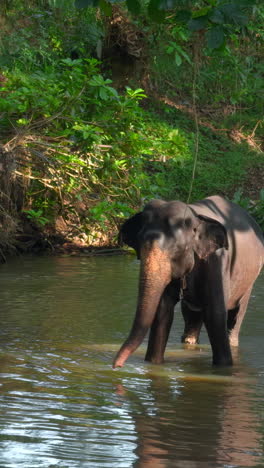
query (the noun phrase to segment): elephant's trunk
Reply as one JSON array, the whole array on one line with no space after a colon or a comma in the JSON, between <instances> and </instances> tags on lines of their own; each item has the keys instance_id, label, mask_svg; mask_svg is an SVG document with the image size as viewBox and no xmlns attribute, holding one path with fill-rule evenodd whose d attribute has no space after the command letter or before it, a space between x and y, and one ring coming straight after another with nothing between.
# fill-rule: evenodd
<instances>
[{"instance_id":1,"label":"elephant's trunk","mask_svg":"<svg viewBox=\"0 0 264 468\"><path fill-rule=\"evenodd\" d=\"M141 250L141 263L139 284L138 301L136 315L129 335L117 354L114 361L113 368L122 367L127 359L138 347L142 342L154 320L157 309L163 292L165 288L171 280L171 266L168 254L165 250L161 250L156 240L152 245L148 242Z\"/></svg>"}]
</instances>

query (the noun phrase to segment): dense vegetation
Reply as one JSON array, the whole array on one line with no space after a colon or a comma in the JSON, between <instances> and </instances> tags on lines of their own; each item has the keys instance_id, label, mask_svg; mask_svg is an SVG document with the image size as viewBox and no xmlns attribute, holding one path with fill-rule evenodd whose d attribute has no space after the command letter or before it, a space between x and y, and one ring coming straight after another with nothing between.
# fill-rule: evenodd
<instances>
[{"instance_id":1,"label":"dense vegetation","mask_svg":"<svg viewBox=\"0 0 264 468\"><path fill-rule=\"evenodd\" d=\"M257 177L255 190L243 192L248 168L255 168L255 173L263 171L263 156L261 142L263 103L261 96L263 69L263 31L260 26L264 18L264 7L253 2L240 11L233 1L233 9L223 8L228 2L188 2L188 11L177 8L162 11L162 19L154 18L147 2L135 2L142 7L129 13L125 3L115 2L109 10L109 2L100 2L101 9L91 8L77 9L74 1L32 0L26 3L19 0L5 0L0 7L1 36L0 49L0 148L2 177L0 214L3 230L0 241L3 251L13 246L31 250L38 240L50 246L58 233L71 239L99 245L113 243L119 221L138 208L145 200L156 197L191 200L215 193L225 194L249 208L263 226L264 192L259 193L261 179Z\"/></svg>"}]
</instances>

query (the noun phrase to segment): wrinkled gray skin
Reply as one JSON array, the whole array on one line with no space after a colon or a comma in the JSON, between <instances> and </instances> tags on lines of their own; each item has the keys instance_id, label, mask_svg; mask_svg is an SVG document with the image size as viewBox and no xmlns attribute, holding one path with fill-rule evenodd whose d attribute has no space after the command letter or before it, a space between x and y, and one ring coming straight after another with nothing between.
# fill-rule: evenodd
<instances>
[{"instance_id":1,"label":"wrinkled gray skin","mask_svg":"<svg viewBox=\"0 0 264 468\"><path fill-rule=\"evenodd\" d=\"M213 196L191 205L176 201L167 202L160 200L154 200L147 204L144 210L126 221L119 232L121 240L135 249L140 260L140 271L138 301L135 318L129 336L117 354L113 366L122 367L127 359L139 346L150 328L148 347L145 359L154 363L163 363L164 353L173 319L174 307L183 294L181 304L185 325L182 342L192 344L197 343L202 324L206 326L212 349L214 365L223 366L232 365L231 346L237 346L240 327L247 307L253 284L260 272L264 262L264 238L259 226L243 209L219 196Z\"/></svg>"}]
</instances>

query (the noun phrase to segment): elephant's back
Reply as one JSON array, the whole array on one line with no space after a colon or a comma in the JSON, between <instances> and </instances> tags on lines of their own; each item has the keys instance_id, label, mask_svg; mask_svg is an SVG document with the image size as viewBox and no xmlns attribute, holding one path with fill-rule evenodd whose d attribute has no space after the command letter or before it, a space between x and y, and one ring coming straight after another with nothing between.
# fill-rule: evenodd
<instances>
[{"instance_id":1,"label":"elephant's back","mask_svg":"<svg viewBox=\"0 0 264 468\"><path fill-rule=\"evenodd\" d=\"M219 196L212 196L191 205L197 214L212 218L224 225L227 231L229 244L229 250L231 258L231 273L240 276L242 271L249 278L257 277L264 263L264 237L260 228L253 218L241 207Z\"/></svg>"},{"instance_id":2,"label":"elephant's back","mask_svg":"<svg viewBox=\"0 0 264 468\"><path fill-rule=\"evenodd\" d=\"M248 212L238 205L231 202L223 197L217 195L215 196L211 196L203 200L194 203L190 206L194 209L197 214L209 217L218 221L223 224L229 234L236 233L243 233L247 236L248 233L251 238L255 235L264 249L264 236L260 227Z\"/></svg>"}]
</instances>

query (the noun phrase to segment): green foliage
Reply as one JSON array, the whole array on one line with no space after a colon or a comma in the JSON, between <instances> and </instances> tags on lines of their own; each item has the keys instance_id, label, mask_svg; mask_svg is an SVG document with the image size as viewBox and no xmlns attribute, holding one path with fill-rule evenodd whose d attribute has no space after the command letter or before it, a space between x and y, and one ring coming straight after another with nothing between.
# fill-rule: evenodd
<instances>
[{"instance_id":1,"label":"green foliage","mask_svg":"<svg viewBox=\"0 0 264 468\"><path fill-rule=\"evenodd\" d=\"M147 3L147 10L150 19L159 23L165 21L167 11L176 11L176 21L187 25L190 31L195 32L203 30L207 31L206 37L207 45L210 49L217 49L222 46L231 33L237 31L246 26L249 22L252 12L258 3L258 0L239 1L235 0L223 2L222 0L214 0L210 2L192 1L188 1L188 8L186 8L185 2L178 0L149 0ZM75 0L75 4L76 8L99 7L103 13L110 15L111 11L112 3L119 3L124 4L124 0ZM130 13L137 16L144 10L146 4L146 0L126 0L125 4ZM175 60L177 65L181 65L182 54L176 53Z\"/></svg>"},{"instance_id":2,"label":"green foliage","mask_svg":"<svg viewBox=\"0 0 264 468\"><path fill-rule=\"evenodd\" d=\"M185 51L183 46L178 43L177 38L183 43L187 42L189 37L186 30L179 26L177 28L177 26L172 29L171 34L172 37L175 37L176 40L172 41L169 41L169 45L166 50L166 52L170 55L174 55L175 62L177 66L181 65L183 60L187 61L191 66L192 62L189 54Z\"/></svg>"},{"instance_id":3,"label":"green foliage","mask_svg":"<svg viewBox=\"0 0 264 468\"><path fill-rule=\"evenodd\" d=\"M132 212L132 206L139 206L143 200L160 197L168 199L177 198L187 199L193 166L194 134L180 129L173 121L178 118L177 112L169 115L168 120L164 112L163 121L155 116L155 109L151 112L141 109L138 103L147 96L141 88L134 90L128 87L122 96L112 87L112 81L103 77L98 71L98 63L95 59L77 60L64 59L57 62L57 66L30 74L15 69L6 73L7 81L1 91L0 111L4 116L3 123L19 128L23 135L25 148L32 159L30 186L27 194L32 206L26 211L28 217L40 224L52 223L60 210L68 220L76 213L75 204L80 201L87 206L86 213L79 221L82 230L92 236L96 225L100 231L108 231L110 227ZM208 136L204 133L200 139L200 157L197 172L197 181L194 185L193 199L223 189L241 174L242 157L231 149L224 154L216 152L216 141L210 148ZM217 157L217 170L211 173ZM228 183L225 176L229 170Z\"/></svg>"},{"instance_id":4,"label":"green foliage","mask_svg":"<svg viewBox=\"0 0 264 468\"><path fill-rule=\"evenodd\" d=\"M51 66L55 60L71 56L72 51L82 57L88 57L90 52L96 50L104 34L102 21L96 17L96 10L91 8L83 10L76 10L74 7L74 0L57 0L58 5L50 0L46 8L42 4L42 0L33 0L30 3L19 0L14 0L15 6L7 11L7 18L2 29L0 36L0 68L7 67L17 66L25 71L36 70L37 67Z\"/></svg>"},{"instance_id":5,"label":"green foliage","mask_svg":"<svg viewBox=\"0 0 264 468\"><path fill-rule=\"evenodd\" d=\"M49 219L43 216L43 212L40 208L40 210L36 210L32 209L30 210L24 210L24 212L30 220L33 220L37 225L44 226L48 223L49 223Z\"/></svg>"},{"instance_id":6,"label":"green foliage","mask_svg":"<svg viewBox=\"0 0 264 468\"><path fill-rule=\"evenodd\" d=\"M98 16L94 7L75 11L74 1L60 3L47 0L45 9L39 0L33 0L25 7L21 1L14 0L13 4L21 16L20 30L6 26L9 35L2 35L0 46L0 117L1 142L19 148L18 173L27 190L24 206L27 217L39 226L52 226L60 215L72 228L72 237L78 232L86 233L90 242L102 232L106 235L143 203L151 198L180 199L187 200L192 177L196 138L192 119L176 109L148 99L140 83L118 91L100 61L91 57L104 35L105 16L110 13L107 1L90 2L90 7L99 6L104 15ZM247 24L250 41L242 42L238 35L243 21L236 8L226 8L230 3L221 4L215 1L205 5L201 2L190 2L191 8L187 9L183 2L157 1L145 2L145 7L141 9L141 2L126 2L131 13L143 16L137 18L137 27L143 29L146 49L149 53L147 67L157 90L176 100L183 107L191 108L194 96L197 108L212 104L213 109L220 105L245 106L253 109L250 118L243 116L248 127L255 128L256 119L253 113L259 114L262 106L259 96L262 83L262 66L259 62L258 41L263 41L263 33L253 20ZM201 126L199 134L198 162L192 193L192 200L216 193L229 193L234 185L242 183L249 155L248 147L236 145L219 133ZM263 215L263 193L260 202L249 208L258 219ZM14 10L8 10L8 21L15 20ZM167 9L174 9L176 4L178 10L165 18ZM150 19L153 15L164 22L154 24ZM228 41L223 45L223 33L226 41L226 31L230 32ZM88 5L84 0L77 3L80 8ZM197 75L195 83L195 96L193 78L195 70ZM199 63L193 51L197 48ZM221 115L221 126L227 124ZM233 18L231 23L227 21L228 15ZM79 57L73 60L72 51Z\"/></svg>"},{"instance_id":7,"label":"green foliage","mask_svg":"<svg viewBox=\"0 0 264 468\"><path fill-rule=\"evenodd\" d=\"M187 140L183 133L176 129L156 122L152 116L142 110L137 103L147 96L141 88L135 89L127 88L125 93L121 95L111 86L112 81L103 77L98 71L98 63L95 59L62 60L29 73L17 67L5 72L5 82L0 91L0 112L2 116L1 126L19 129L21 140L30 160L30 186L28 190L28 201L30 208L26 210L27 216L38 224L53 223L59 210L69 219L75 211L75 206L78 201L84 202L89 208L86 217L80 220L84 231L91 234L91 226L95 223L103 230L108 230L110 225L131 211L131 205L139 205L142 198L150 198L162 195L169 196L171 191L166 185L167 159L169 167L178 162L190 157Z\"/></svg>"},{"instance_id":8,"label":"green foliage","mask_svg":"<svg viewBox=\"0 0 264 468\"><path fill-rule=\"evenodd\" d=\"M241 109L247 109L252 114L258 115L263 114L263 99L259 98L262 94L263 56L264 35L258 26L264 19L264 7L258 7L241 35L239 28L229 29L228 40L223 43L223 34L222 25L218 24L220 16L215 13L214 20L214 27L205 28L197 32L194 38L185 22L181 22L176 14L176 25L175 17L169 16L161 27L154 26L151 22L147 23L147 35L151 57L151 77L160 91L172 98L176 98L177 102L189 105L193 102L195 86L196 106L202 109L209 106L214 112L224 105L232 107L232 113L236 113L236 108L240 109L239 115L242 119ZM206 10L196 10L195 17L190 21L203 21ZM222 114L219 116L225 126ZM246 121L251 122L248 115Z\"/></svg>"},{"instance_id":9,"label":"green foliage","mask_svg":"<svg viewBox=\"0 0 264 468\"><path fill-rule=\"evenodd\" d=\"M240 187L235 193L233 197L233 202L238 204L241 206L251 214L256 220L260 226L263 230L264 232L264 190L263 188L260 192L259 198L257 201L253 201L248 197L243 195L243 191Z\"/></svg>"},{"instance_id":10,"label":"green foliage","mask_svg":"<svg viewBox=\"0 0 264 468\"><path fill-rule=\"evenodd\" d=\"M87 99L86 89L89 85L89 79L97 69L98 62L94 60L79 60L73 61L68 59L59 61L55 64L42 70L39 69L31 73L25 72L16 68L11 72L5 72L6 81L5 85L1 88L0 112L4 112L7 119L15 115L22 116L15 121L20 124L32 122L32 120L40 118L49 118L58 112L60 115L70 110L72 117L76 114L80 112Z\"/></svg>"}]
</instances>

